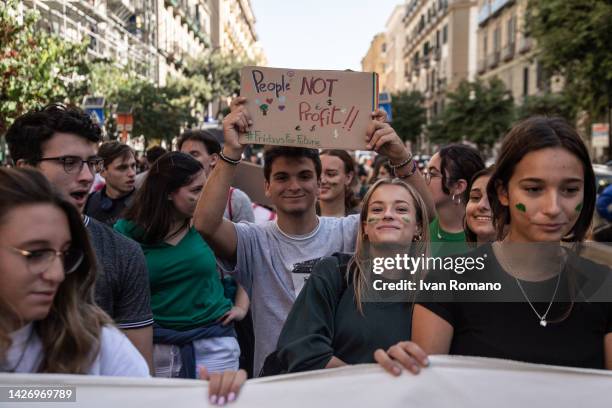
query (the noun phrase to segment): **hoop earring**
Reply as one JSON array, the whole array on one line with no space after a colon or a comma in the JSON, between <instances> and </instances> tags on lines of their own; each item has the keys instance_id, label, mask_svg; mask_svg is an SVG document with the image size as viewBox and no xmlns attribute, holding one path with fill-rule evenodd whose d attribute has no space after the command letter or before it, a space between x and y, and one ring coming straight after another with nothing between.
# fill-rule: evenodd
<instances>
[{"instance_id":1,"label":"hoop earring","mask_svg":"<svg viewBox=\"0 0 612 408\"><path fill-rule=\"evenodd\" d=\"M412 242L420 242L422 239L422 235L420 232L419 234L414 236L412 240Z\"/></svg>"},{"instance_id":2,"label":"hoop earring","mask_svg":"<svg viewBox=\"0 0 612 408\"><path fill-rule=\"evenodd\" d=\"M451 197L451 201L456 205L460 205L461 203L461 197L454 194Z\"/></svg>"}]
</instances>

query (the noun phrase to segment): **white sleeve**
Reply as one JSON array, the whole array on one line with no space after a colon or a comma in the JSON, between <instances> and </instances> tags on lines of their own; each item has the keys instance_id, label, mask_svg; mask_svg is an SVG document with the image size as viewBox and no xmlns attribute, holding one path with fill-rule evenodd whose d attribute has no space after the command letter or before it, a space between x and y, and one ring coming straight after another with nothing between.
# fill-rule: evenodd
<instances>
[{"instance_id":1,"label":"white sleeve","mask_svg":"<svg viewBox=\"0 0 612 408\"><path fill-rule=\"evenodd\" d=\"M231 200L232 210L233 222L255 222L255 218L252 207L252 203L248 195L242 191L238 189L234 189Z\"/></svg>"},{"instance_id":2,"label":"white sleeve","mask_svg":"<svg viewBox=\"0 0 612 408\"><path fill-rule=\"evenodd\" d=\"M98 356L100 370L99 375L110 376L139 377L150 377L149 368L144 358L125 335L121 331L114 327L110 326L105 326L102 330L100 351Z\"/></svg>"}]
</instances>

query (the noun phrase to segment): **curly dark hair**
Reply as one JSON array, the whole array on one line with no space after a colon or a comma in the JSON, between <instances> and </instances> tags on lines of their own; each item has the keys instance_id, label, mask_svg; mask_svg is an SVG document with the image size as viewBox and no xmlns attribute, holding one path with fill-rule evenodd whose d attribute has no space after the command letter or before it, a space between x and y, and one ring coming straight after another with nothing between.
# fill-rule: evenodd
<instances>
[{"instance_id":1,"label":"curly dark hair","mask_svg":"<svg viewBox=\"0 0 612 408\"><path fill-rule=\"evenodd\" d=\"M102 139L102 133L100 127L93 121L89 115L77 107L54 103L46 106L39 110L34 110L19 116L6 132L6 139L12 159L15 163L19 160L23 160L34 166L42 157L42 144L52 138L54 134L59 132L74 134L91 142L99 143Z\"/></svg>"}]
</instances>

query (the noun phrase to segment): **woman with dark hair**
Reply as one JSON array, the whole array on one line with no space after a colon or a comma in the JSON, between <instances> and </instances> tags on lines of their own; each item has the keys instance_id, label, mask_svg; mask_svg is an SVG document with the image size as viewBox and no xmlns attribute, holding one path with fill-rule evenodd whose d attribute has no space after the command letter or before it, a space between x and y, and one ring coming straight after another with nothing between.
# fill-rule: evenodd
<instances>
[{"instance_id":1,"label":"woman with dark hair","mask_svg":"<svg viewBox=\"0 0 612 408\"><path fill-rule=\"evenodd\" d=\"M320 153L320 157L322 165L321 184L319 190L318 211L321 216L341 217L358 212L359 199L354 195L353 186L356 182L355 173L355 162L349 153L343 150L325 150Z\"/></svg>"},{"instance_id":2,"label":"woman with dark hair","mask_svg":"<svg viewBox=\"0 0 612 408\"><path fill-rule=\"evenodd\" d=\"M410 339L410 318L413 303L403 299L380 301L376 293L372 293L373 277L388 282L397 282L408 276L414 279L421 276L420 272L412 275L403 271L390 270L378 275L372 275L372 260L404 254L415 257L427 254L428 245L427 228L428 215L426 205L415 189L399 179L384 179L377 182L371 187L364 199L357 236L355 255L339 254L317 260L310 277L291 309L279 338L277 351L272 356L277 372L291 372L330 368L353 364L373 362L373 351L380 347L388 347L398 341Z\"/></svg>"},{"instance_id":3,"label":"woman with dark hair","mask_svg":"<svg viewBox=\"0 0 612 408\"><path fill-rule=\"evenodd\" d=\"M381 155L377 155L374 160L373 169L372 174L369 180L369 184L372 185L376 183L380 179L393 179L393 170L388 160L385 156Z\"/></svg>"},{"instance_id":4,"label":"woman with dark hair","mask_svg":"<svg viewBox=\"0 0 612 408\"><path fill-rule=\"evenodd\" d=\"M592 285L609 298L610 288L605 286L610 280L610 268L582 258L567 249L563 241L576 248L584 239L593 215L595 200L595 178L587 149L574 128L561 118L532 117L515 125L504 139L498 161L487 187L498 241L479 247L465 256L487 258L484 270L470 272L469 281L484 282L494 280L502 284L498 299L513 299L515 302L497 302L475 303L467 301L462 293L453 294L453 302L433 302L416 304L413 316L413 343L396 344L386 352L378 350L375 358L389 371L397 374L400 367L391 357L414 372L418 371L416 361L423 361L425 354L453 354L503 358L543 364L612 369L612 302L605 297L593 302L588 299L593 294Z\"/></svg>"},{"instance_id":5,"label":"woman with dark hair","mask_svg":"<svg viewBox=\"0 0 612 408\"><path fill-rule=\"evenodd\" d=\"M477 172L472 178L468 188L469 194L464 221L464 229L467 242L472 246L481 245L481 244L495 241L496 233L493 223L493 219L487 193L487 185L494 170L493 165L487 168Z\"/></svg>"},{"instance_id":6,"label":"woman with dark hair","mask_svg":"<svg viewBox=\"0 0 612 408\"><path fill-rule=\"evenodd\" d=\"M202 165L190 155L179 152L171 152L163 155L152 166L144 183L124 217L115 224L115 229L140 243L144 251L150 277L152 309L154 316L154 356L156 376L196 378L196 366L205 366L209 372L220 372L237 369L240 352L231 318L227 318L232 309L232 302L224 296L224 289L219 277L214 253L190 223L206 179Z\"/></svg>"},{"instance_id":7,"label":"woman with dark hair","mask_svg":"<svg viewBox=\"0 0 612 408\"><path fill-rule=\"evenodd\" d=\"M441 148L439 152L435 153L428 164L425 174L425 179L429 187L436 209L437 214L430 224L429 236L432 242L432 256L442 256L467 251L463 221L465 213L465 208L469 195L468 184L476 172L485 168L484 163L478 151L471 147L461 144L450 144Z\"/></svg>"},{"instance_id":8,"label":"woman with dark hair","mask_svg":"<svg viewBox=\"0 0 612 408\"><path fill-rule=\"evenodd\" d=\"M150 375L147 363L127 338L113 325L111 319L94 303L95 258L87 233L77 209L53 189L41 172L27 169L0 169L0 372L84 374L141 377Z\"/></svg>"}]
</instances>

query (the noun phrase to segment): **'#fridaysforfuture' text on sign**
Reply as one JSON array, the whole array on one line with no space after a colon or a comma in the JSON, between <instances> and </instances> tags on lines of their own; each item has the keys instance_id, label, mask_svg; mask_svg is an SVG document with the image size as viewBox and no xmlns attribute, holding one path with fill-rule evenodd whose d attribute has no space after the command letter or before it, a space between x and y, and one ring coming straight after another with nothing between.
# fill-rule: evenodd
<instances>
[{"instance_id":1,"label":"'#fridaysforfuture' text on sign","mask_svg":"<svg viewBox=\"0 0 612 408\"><path fill-rule=\"evenodd\" d=\"M239 140L243 143L281 145L315 148L365 149L365 136L367 127L371 119L370 114L378 107L378 79L376 73L322 70L300 70L249 66L242 69L241 76L241 96L247 97L247 108L253 121L250 131Z\"/></svg>"}]
</instances>

